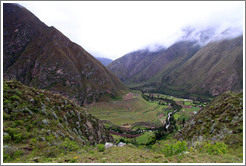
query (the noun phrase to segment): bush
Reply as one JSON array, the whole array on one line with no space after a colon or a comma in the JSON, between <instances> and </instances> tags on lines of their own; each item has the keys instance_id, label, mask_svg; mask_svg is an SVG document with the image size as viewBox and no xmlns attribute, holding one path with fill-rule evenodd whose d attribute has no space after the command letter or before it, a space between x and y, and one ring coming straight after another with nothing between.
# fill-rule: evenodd
<instances>
[{"instance_id":1,"label":"bush","mask_svg":"<svg viewBox=\"0 0 246 166\"><path fill-rule=\"evenodd\" d=\"M187 143L186 141L179 141L175 142L175 141L170 142L164 141L162 141L152 146L152 150L153 148L156 152L157 151L164 153L165 156L168 157L182 153L183 153L183 152L188 150Z\"/></svg>"},{"instance_id":2,"label":"bush","mask_svg":"<svg viewBox=\"0 0 246 166\"><path fill-rule=\"evenodd\" d=\"M4 147L4 151L3 158L4 162L10 161L15 159L23 155L23 153L20 149L19 151L18 148L14 147L6 146L8 147Z\"/></svg>"},{"instance_id":3,"label":"bush","mask_svg":"<svg viewBox=\"0 0 246 166\"><path fill-rule=\"evenodd\" d=\"M55 146L53 146L49 147L51 146L47 147L43 149L43 153L44 157L49 158L54 158L58 156L60 154L59 149Z\"/></svg>"},{"instance_id":4,"label":"bush","mask_svg":"<svg viewBox=\"0 0 246 166\"><path fill-rule=\"evenodd\" d=\"M209 154L223 154L227 153L227 148L228 146L223 142L217 142L214 144L209 143L211 142L204 142L204 144L203 142L199 148L200 153L201 152L205 152Z\"/></svg>"},{"instance_id":5,"label":"bush","mask_svg":"<svg viewBox=\"0 0 246 166\"><path fill-rule=\"evenodd\" d=\"M104 152L105 150L105 146L102 144L97 144L97 148L99 152Z\"/></svg>"},{"instance_id":6,"label":"bush","mask_svg":"<svg viewBox=\"0 0 246 166\"><path fill-rule=\"evenodd\" d=\"M145 132L143 135L136 138L137 144L142 145L149 145L155 142L156 140L155 134L152 132Z\"/></svg>"},{"instance_id":7,"label":"bush","mask_svg":"<svg viewBox=\"0 0 246 166\"><path fill-rule=\"evenodd\" d=\"M5 143L10 141L11 140L11 136L9 135L4 135L3 138L3 142Z\"/></svg>"},{"instance_id":8,"label":"bush","mask_svg":"<svg viewBox=\"0 0 246 166\"><path fill-rule=\"evenodd\" d=\"M65 149L65 153L67 153L69 151L75 151L79 149L79 147L77 143L73 141L72 142L69 138L65 138L65 142L64 140L60 145L60 146L64 151Z\"/></svg>"},{"instance_id":9,"label":"bush","mask_svg":"<svg viewBox=\"0 0 246 166\"><path fill-rule=\"evenodd\" d=\"M10 100L15 101L20 101L21 100L19 96L15 95L14 95L10 97Z\"/></svg>"}]
</instances>

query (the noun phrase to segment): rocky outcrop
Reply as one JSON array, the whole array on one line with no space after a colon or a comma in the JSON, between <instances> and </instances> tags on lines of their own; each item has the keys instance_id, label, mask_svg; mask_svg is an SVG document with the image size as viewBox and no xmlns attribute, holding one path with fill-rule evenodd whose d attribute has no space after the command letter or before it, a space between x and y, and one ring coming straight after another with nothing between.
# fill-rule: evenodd
<instances>
[{"instance_id":1,"label":"rocky outcrop","mask_svg":"<svg viewBox=\"0 0 246 166\"><path fill-rule=\"evenodd\" d=\"M213 100L206 108L202 110L196 115L187 122L184 127L180 132L176 133L175 138L181 140L187 140L190 144L195 145L204 141L209 141L214 142L223 141L227 144L232 146L241 145L243 144L243 92L237 94L229 91L223 94L222 94Z\"/></svg>"},{"instance_id":2,"label":"rocky outcrop","mask_svg":"<svg viewBox=\"0 0 246 166\"><path fill-rule=\"evenodd\" d=\"M122 83L104 66L100 63L85 50L80 46L71 41L54 27L48 27L29 11L23 7L16 4L6 3L3 6L3 15L4 19L3 24L3 49L4 79L10 80L14 79L27 85L41 89L45 89L59 93L69 98L74 100L81 105L85 105L97 101L103 96L116 96L122 94L122 90L126 89Z\"/></svg>"}]
</instances>

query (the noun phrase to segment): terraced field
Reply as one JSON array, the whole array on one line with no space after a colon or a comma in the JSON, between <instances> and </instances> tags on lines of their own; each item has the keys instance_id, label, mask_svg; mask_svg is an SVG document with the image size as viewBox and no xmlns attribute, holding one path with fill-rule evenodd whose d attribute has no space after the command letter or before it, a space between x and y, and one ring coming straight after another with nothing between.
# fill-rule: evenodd
<instances>
[{"instance_id":1,"label":"terraced field","mask_svg":"<svg viewBox=\"0 0 246 166\"><path fill-rule=\"evenodd\" d=\"M138 122L155 122L160 124L160 122L158 119L157 114L164 110L163 109L169 107L164 105L159 105L158 102L148 102L142 98L141 94L139 93L134 93L133 97L129 99L128 97L125 101L124 99L114 100L107 102L101 102L94 104L89 105L86 107L87 111L101 120L108 120L112 122L113 124L118 125L126 126L133 123Z\"/></svg>"}]
</instances>

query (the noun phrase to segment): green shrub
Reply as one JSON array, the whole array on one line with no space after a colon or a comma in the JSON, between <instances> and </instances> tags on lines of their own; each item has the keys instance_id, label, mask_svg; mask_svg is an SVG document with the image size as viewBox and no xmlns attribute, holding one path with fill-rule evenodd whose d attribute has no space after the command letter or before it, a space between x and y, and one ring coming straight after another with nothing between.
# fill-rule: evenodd
<instances>
[{"instance_id":1,"label":"green shrub","mask_svg":"<svg viewBox=\"0 0 246 166\"><path fill-rule=\"evenodd\" d=\"M5 143L10 141L11 140L11 136L9 135L4 135L3 138L3 142Z\"/></svg>"},{"instance_id":2,"label":"green shrub","mask_svg":"<svg viewBox=\"0 0 246 166\"><path fill-rule=\"evenodd\" d=\"M16 143L22 142L24 140L30 136L30 133L26 132L27 131L19 128L7 128L6 130L9 135L10 135L12 140Z\"/></svg>"},{"instance_id":3,"label":"green shrub","mask_svg":"<svg viewBox=\"0 0 246 166\"><path fill-rule=\"evenodd\" d=\"M155 134L152 132L145 132L143 135L136 138L136 141L138 145L149 145L155 142L156 140Z\"/></svg>"},{"instance_id":4,"label":"green shrub","mask_svg":"<svg viewBox=\"0 0 246 166\"><path fill-rule=\"evenodd\" d=\"M55 146L49 146L43 149L43 153L44 157L49 158L53 158L57 157L60 153L59 149Z\"/></svg>"},{"instance_id":5,"label":"green shrub","mask_svg":"<svg viewBox=\"0 0 246 166\"><path fill-rule=\"evenodd\" d=\"M14 139L15 143L18 143L22 141L23 139L23 134L21 133L17 133L19 134L14 134L13 137L13 141Z\"/></svg>"},{"instance_id":6,"label":"green shrub","mask_svg":"<svg viewBox=\"0 0 246 166\"><path fill-rule=\"evenodd\" d=\"M97 148L99 152L104 152L105 150L105 146L102 144L97 144Z\"/></svg>"},{"instance_id":7,"label":"green shrub","mask_svg":"<svg viewBox=\"0 0 246 166\"><path fill-rule=\"evenodd\" d=\"M23 153L20 149L19 151L18 148L10 146L8 146L4 148L3 158L4 162L10 161L15 159L23 155Z\"/></svg>"},{"instance_id":8,"label":"green shrub","mask_svg":"<svg viewBox=\"0 0 246 166\"><path fill-rule=\"evenodd\" d=\"M71 109L72 108L71 104L69 104L65 106L64 109Z\"/></svg>"},{"instance_id":9,"label":"green shrub","mask_svg":"<svg viewBox=\"0 0 246 166\"><path fill-rule=\"evenodd\" d=\"M6 120L10 120L11 119L11 115L7 114L8 113L3 112L3 119Z\"/></svg>"},{"instance_id":10,"label":"green shrub","mask_svg":"<svg viewBox=\"0 0 246 166\"><path fill-rule=\"evenodd\" d=\"M10 101L6 99L4 99L3 105L8 105L6 104L10 103Z\"/></svg>"},{"instance_id":11,"label":"green shrub","mask_svg":"<svg viewBox=\"0 0 246 166\"><path fill-rule=\"evenodd\" d=\"M30 141L31 145L36 145L38 143L37 138L31 138Z\"/></svg>"},{"instance_id":12,"label":"green shrub","mask_svg":"<svg viewBox=\"0 0 246 166\"><path fill-rule=\"evenodd\" d=\"M223 142L217 142L214 144L209 143L211 142L203 142L199 148L200 153L201 152L205 152L209 154L223 154L227 153L227 148L228 146Z\"/></svg>"},{"instance_id":13,"label":"green shrub","mask_svg":"<svg viewBox=\"0 0 246 166\"><path fill-rule=\"evenodd\" d=\"M176 141L175 143L175 140L171 142L165 141L160 141L160 142L153 145L152 148L153 150L164 153L165 156L168 157L182 153L183 153L183 152L188 150L187 143L186 141Z\"/></svg>"},{"instance_id":14,"label":"green shrub","mask_svg":"<svg viewBox=\"0 0 246 166\"><path fill-rule=\"evenodd\" d=\"M69 138L65 138L65 142L64 140L60 145L60 147L61 147L64 152L65 150L65 154L66 153L70 151L75 151L79 149L79 147L77 143L73 141L72 142Z\"/></svg>"},{"instance_id":15,"label":"green shrub","mask_svg":"<svg viewBox=\"0 0 246 166\"><path fill-rule=\"evenodd\" d=\"M10 97L10 100L15 101L20 101L21 100L19 96L15 95L14 95Z\"/></svg>"}]
</instances>

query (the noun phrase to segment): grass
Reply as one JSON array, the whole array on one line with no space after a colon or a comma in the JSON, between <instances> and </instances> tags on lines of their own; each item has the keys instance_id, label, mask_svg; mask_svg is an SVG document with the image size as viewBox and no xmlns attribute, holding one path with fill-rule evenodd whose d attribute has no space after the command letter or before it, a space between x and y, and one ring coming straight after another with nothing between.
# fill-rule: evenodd
<instances>
[{"instance_id":1,"label":"grass","mask_svg":"<svg viewBox=\"0 0 246 166\"><path fill-rule=\"evenodd\" d=\"M49 157L49 158L41 156L37 157L25 155L20 157L11 162L15 163L19 162L20 163L34 163L38 162L43 163L243 163L242 157L239 157L232 153L231 152L223 154L211 154L204 152L200 152L196 149L187 149L182 146L176 146L180 152L180 153L170 155L168 154L165 155L166 152L155 151L147 146L139 146L139 147L129 144L123 147L113 147L106 149L103 151L98 151L97 146L86 146L76 151L71 152L67 154L61 154L56 157ZM179 145L176 141L176 143L172 145ZM169 143L165 146L170 145Z\"/></svg>"},{"instance_id":2,"label":"grass","mask_svg":"<svg viewBox=\"0 0 246 166\"><path fill-rule=\"evenodd\" d=\"M156 102L151 103L144 100L139 93L135 93L135 97L133 99L125 100L121 99L107 102L99 102L94 104L89 105L86 107L87 111L93 115L101 120L108 120L112 122L113 124L120 125L128 123L140 122L151 121L156 121L157 119L156 114L166 107L167 106L161 106Z\"/></svg>"}]
</instances>

